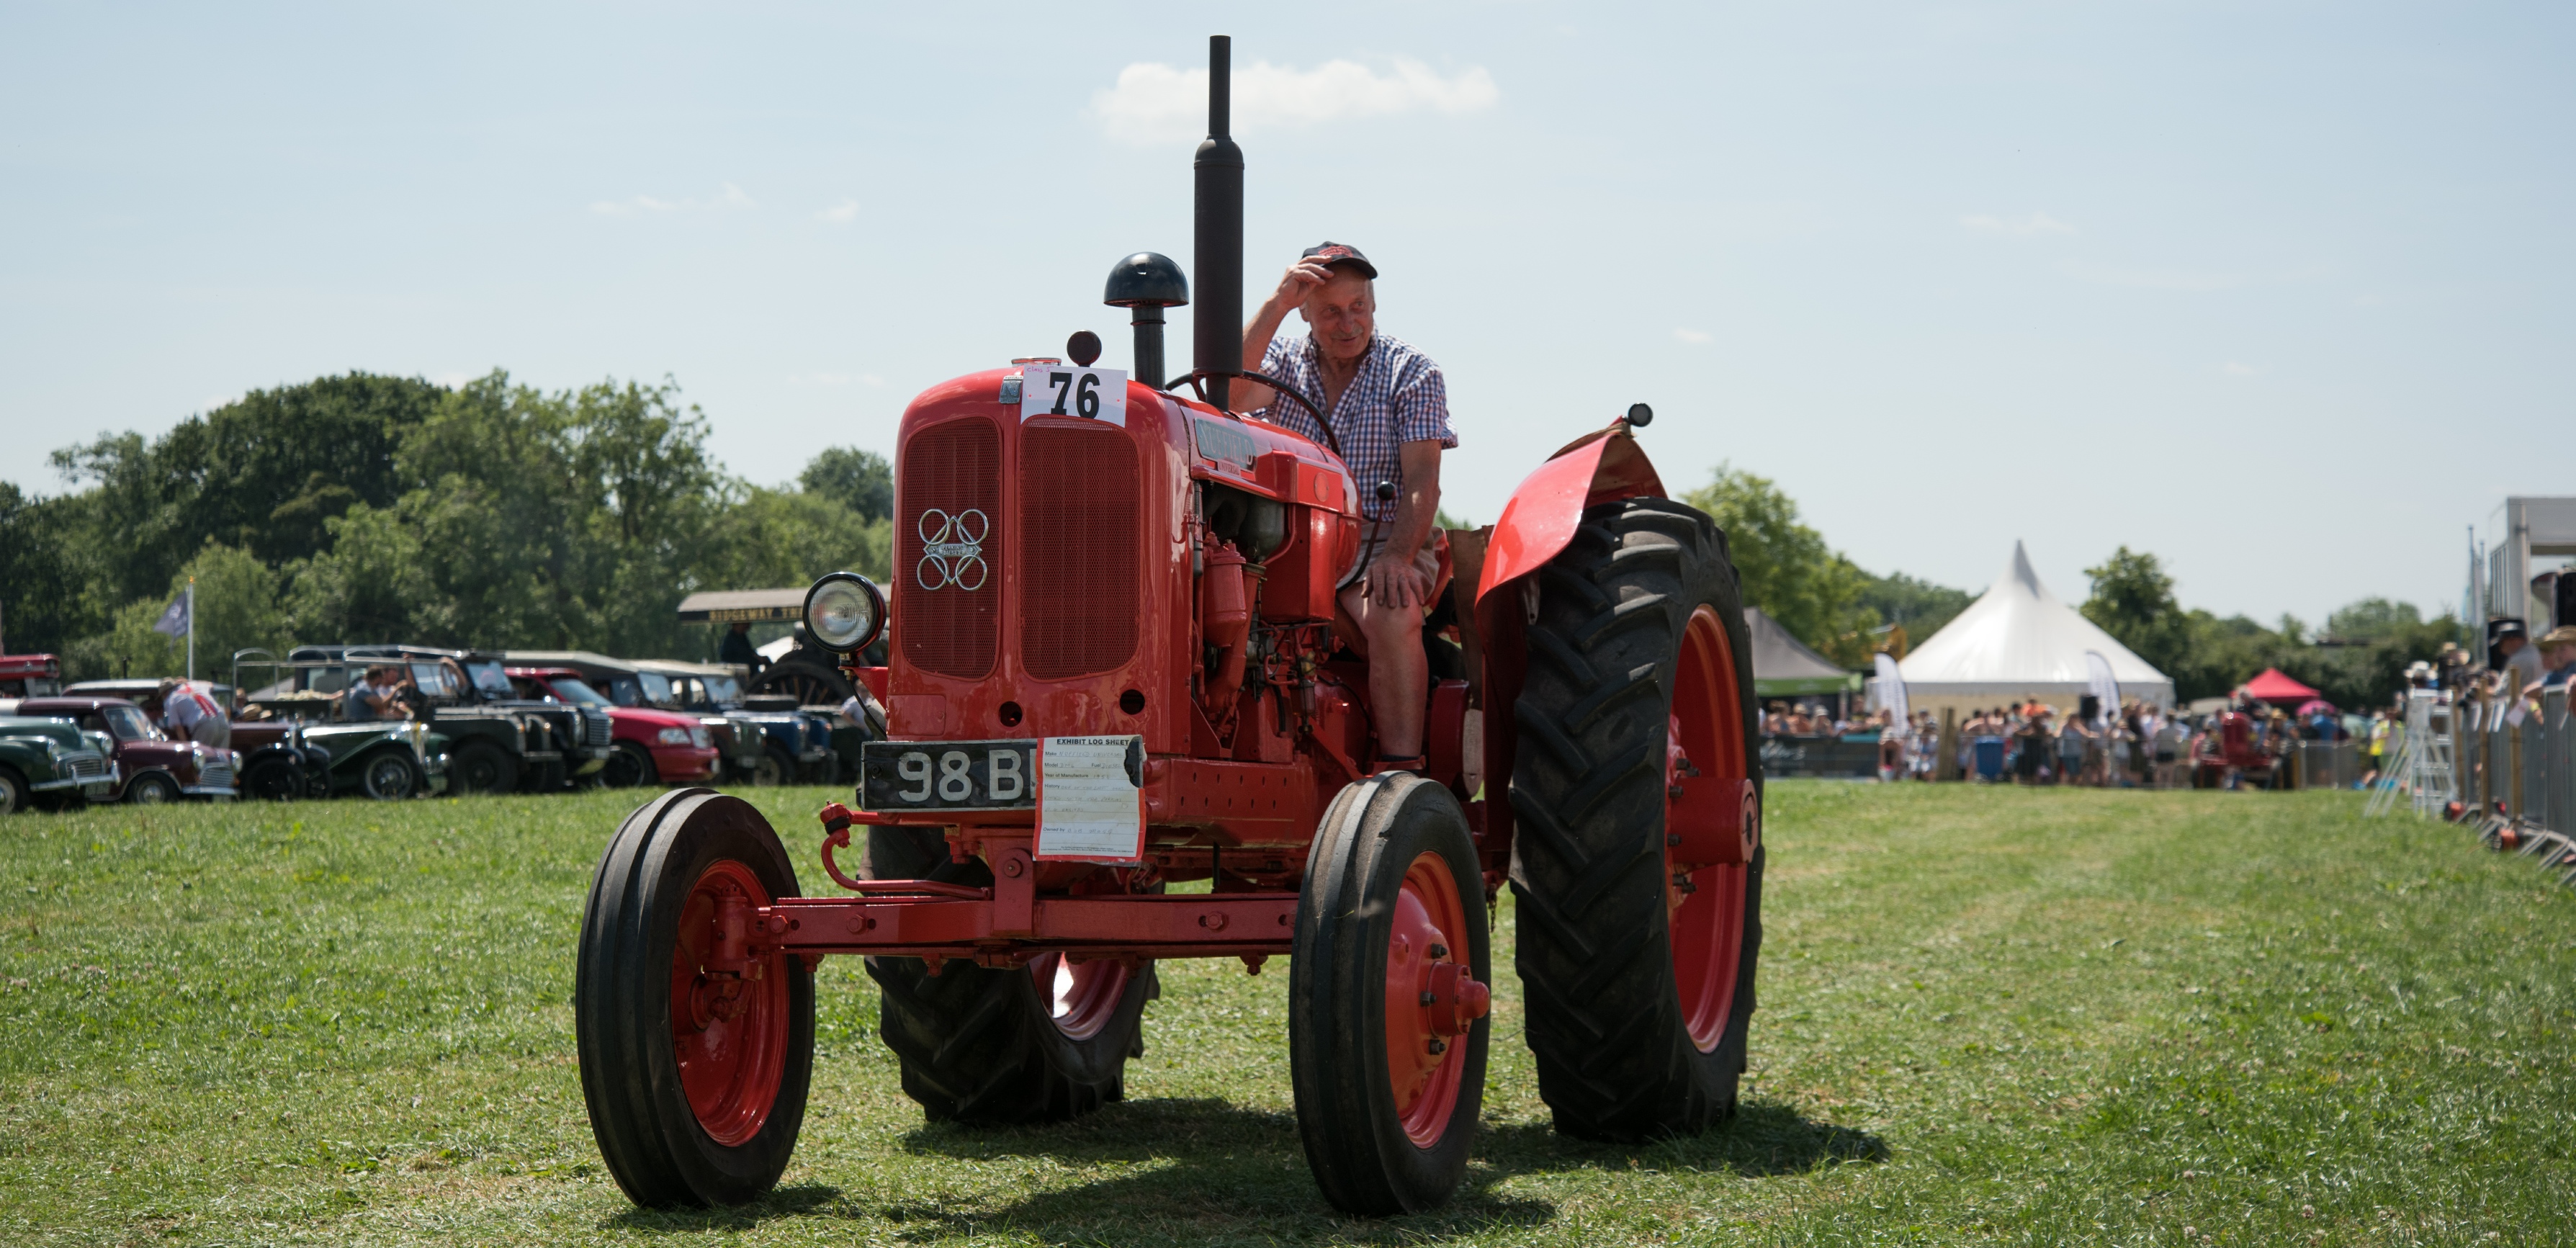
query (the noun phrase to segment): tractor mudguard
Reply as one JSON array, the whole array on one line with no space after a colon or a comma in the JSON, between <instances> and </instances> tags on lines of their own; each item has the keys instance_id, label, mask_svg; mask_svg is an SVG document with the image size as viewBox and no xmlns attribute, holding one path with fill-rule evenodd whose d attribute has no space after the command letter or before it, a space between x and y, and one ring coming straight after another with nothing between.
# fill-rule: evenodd
<instances>
[{"instance_id":1,"label":"tractor mudguard","mask_svg":"<svg viewBox=\"0 0 2576 1248\"><path fill-rule=\"evenodd\" d=\"M1576 532L1582 513L1591 506L1633 497L1668 497L1662 481L1623 418L1566 446L1528 476L1515 490L1492 529L1476 594L1478 604L1496 588L1536 571L1565 548Z\"/></svg>"}]
</instances>

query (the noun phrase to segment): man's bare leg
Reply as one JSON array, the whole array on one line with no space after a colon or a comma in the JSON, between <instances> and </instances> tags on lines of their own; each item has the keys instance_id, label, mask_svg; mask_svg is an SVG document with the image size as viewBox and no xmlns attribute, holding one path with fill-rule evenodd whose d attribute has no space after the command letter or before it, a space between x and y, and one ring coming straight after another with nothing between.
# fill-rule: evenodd
<instances>
[{"instance_id":1,"label":"man's bare leg","mask_svg":"<svg viewBox=\"0 0 2576 1248\"><path fill-rule=\"evenodd\" d=\"M1339 595L1342 608L1360 625L1370 669L1370 711L1378 733L1379 753L1389 759L1408 759L1422 756L1429 673L1420 638L1423 614L1419 607L1382 607L1363 593L1363 582L1344 588Z\"/></svg>"}]
</instances>

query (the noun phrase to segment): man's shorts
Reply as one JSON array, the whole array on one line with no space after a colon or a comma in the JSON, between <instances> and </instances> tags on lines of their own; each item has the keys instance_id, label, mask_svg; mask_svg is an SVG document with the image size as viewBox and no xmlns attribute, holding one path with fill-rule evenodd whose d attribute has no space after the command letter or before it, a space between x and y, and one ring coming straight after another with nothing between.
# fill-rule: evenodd
<instances>
[{"instance_id":1,"label":"man's shorts","mask_svg":"<svg viewBox=\"0 0 2576 1248\"><path fill-rule=\"evenodd\" d=\"M1335 584L1337 589L1346 588L1362 580L1369 565L1386 546L1394 527L1392 521L1364 522L1362 537L1354 563ZM1429 538L1417 552L1413 562L1429 583L1436 585L1439 570L1440 553L1447 545L1446 531L1434 526Z\"/></svg>"}]
</instances>

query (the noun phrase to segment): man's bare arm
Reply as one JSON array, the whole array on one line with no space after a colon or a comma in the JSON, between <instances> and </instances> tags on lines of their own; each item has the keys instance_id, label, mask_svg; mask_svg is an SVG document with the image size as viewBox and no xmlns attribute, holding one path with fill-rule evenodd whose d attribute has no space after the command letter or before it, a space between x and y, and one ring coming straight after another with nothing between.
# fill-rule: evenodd
<instances>
[{"instance_id":1,"label":"man's bare arm","mask_svg":"<svg viewBox=\"0 0 2576 1248\"><path fill-rule=\"evenodd\" d=\"M1256 311L1252 321L1246 326L1240 368L1258 372L1265 360L1268 348L1288 312L1301 307L1307 295L1330 279L1330 269L1315 259L1302 259L1288 267L1278 287ZM1271 388L1247 381L1236 381L1234 399L1236 411L1253 411L1269 406L1275 397Z\"/></svg>"},{"instance_id":2,"label":"man's bare arm","mask_svg":"<svg viewBox=\"0 0 2576 1248\"><path fill-rule=\"evenodd\" d=\"M1424 439L1402 443L1399 452L1404 481L1388 542L1367 572L1370 596L1383 607L1428 606L1432 586L1413 561L1430 537L1437 518L1440 496L1439 473L1443 446L1439 439ZM1363 498L1371 496L1377 482L1358 482Z\"/></svg>"}]
</instances>

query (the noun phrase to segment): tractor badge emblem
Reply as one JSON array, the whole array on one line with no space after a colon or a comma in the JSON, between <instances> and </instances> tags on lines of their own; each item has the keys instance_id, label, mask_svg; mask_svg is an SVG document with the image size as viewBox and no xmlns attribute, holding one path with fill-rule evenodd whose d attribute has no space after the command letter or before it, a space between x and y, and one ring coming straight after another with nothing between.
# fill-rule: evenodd
<instances>
[{"instance_id":1,"label":"tractor badge emblem","mask_svg":"<svg viewBox=\"0 0 2576 1248\"><path fill-rule=\"evenodd\" d=\"M951 587L971 592L980 589L988 577L988 566L981 554L981 546L989 531L989 522L981 509L968 509L951 516L938 509L925 510L916 527L925 551L916 568L916 581L925 592Z\"/></svg>"}]
</instances>

